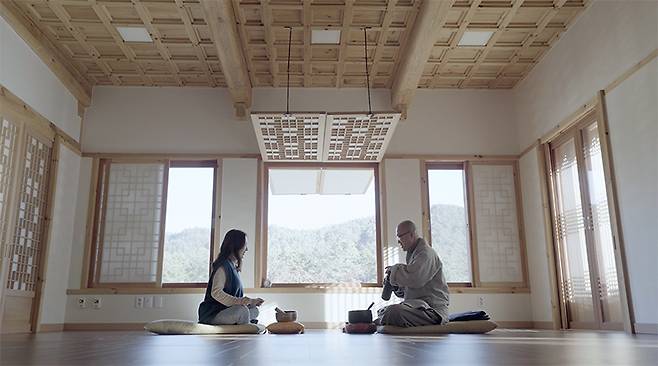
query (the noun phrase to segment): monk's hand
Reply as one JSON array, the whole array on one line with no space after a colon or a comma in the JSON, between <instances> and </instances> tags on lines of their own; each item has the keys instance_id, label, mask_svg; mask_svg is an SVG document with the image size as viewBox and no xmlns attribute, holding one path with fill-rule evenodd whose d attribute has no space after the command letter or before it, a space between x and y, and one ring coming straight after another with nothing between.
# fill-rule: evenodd
<instances>
[{"instance_id":1,"label":"monk's hand","mask_svg":"<svg viewBox=\"0 0 658 366\"><path fill-rule=\"evenodd\" d=\"M250 300L250 305L255 306L257 307L262 305L264 302L265 301L261 298L255 298Z\"/></svg>"}]
</instances>

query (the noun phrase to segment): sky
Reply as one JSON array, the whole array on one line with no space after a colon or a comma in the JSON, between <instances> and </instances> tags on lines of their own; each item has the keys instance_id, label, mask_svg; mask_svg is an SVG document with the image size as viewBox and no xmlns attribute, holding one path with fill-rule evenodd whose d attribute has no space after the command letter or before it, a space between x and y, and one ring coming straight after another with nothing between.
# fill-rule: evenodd
<instances>
[{"instance_id":1,"label":"sky","mask_svg":"<svg viewBox=\"0 0 658 366\"><path fill-rule=\"evenodd\" d=\"M462 207L465 207L464 194L464 177L463 170L430 169L428 172L429 192L429 196L430 206L438 203L454 205Z\"/></svg>"},{"instance_id":2,"label":"sky","mask_svg":"<svg viewBox=\"0 0 658 366\"><path fill-rule=\"evenodd\" d=\"M292 228L316 229L322 227L349 221L353 219L374 216L375 210L374 179L365 193L360 195L273 195L269 191L268 212L268 224ZM170 168L165 233L176 233L186 228L211 226L213 168ZM428 173L430 206L437 203L450 204L464 207L463 170L431 170Z\"/></svg>"},{"instance_id":3,"label":"sky","mask_svg":"<svg viewBox=\"0 0 658 366\"><path fill-rule=\"evenodd\" d=\"M360 195L320 195L316 194L300 195L272 195L269 190L268 207L268 225L274 225L297 229L315 229L352 220L358 218L373 217L375 213L374 179L364 194Z\"/></svg>"},{"instance_id":4,"label":"sky","mask_svg":"<svg viewBox=\"0 0 658 366\"><path fill-rule=\"evenodd\" d=\"M166 234L179 232L186 228L198 227L211 228L212 212L213 168L170 168L169 175L165 230Z\"/></svg>"}]
</instances>

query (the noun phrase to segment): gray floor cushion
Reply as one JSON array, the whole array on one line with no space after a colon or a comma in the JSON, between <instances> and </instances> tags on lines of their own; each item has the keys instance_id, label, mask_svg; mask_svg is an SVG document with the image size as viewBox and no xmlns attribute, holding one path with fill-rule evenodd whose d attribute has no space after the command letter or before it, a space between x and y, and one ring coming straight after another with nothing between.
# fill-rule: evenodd
<instances>
[{"instance_id":1,"label":"gray floor cushion","mask_svg":"<svg viewBox=\"0 0 658 366\"><path fill-rule=\"evenodd\" d=\"M483 334L495 329L498 325L494 322L489 320L475 320L473 321L462 321L450 322L444 325L435 325L411 327L383 326L378 327L378 332L385 334L398 334L421 335L444 334L449 334L453 333L462 334Z\"/></svg>"},{"instance_id":2,"label":"gray floor cushion","mask_svg":"<svg viewBox=\"0 0 658 366\"><path fill-rule=\"evenodd\" d=\"M184 320L165 319L150 322L145 325L145 330L158 334L165 335L209 334L261 334L265 333L265 326L258 324L232 325L214 325L200 324L196 322Z\"/></svg>"}]
</instances>

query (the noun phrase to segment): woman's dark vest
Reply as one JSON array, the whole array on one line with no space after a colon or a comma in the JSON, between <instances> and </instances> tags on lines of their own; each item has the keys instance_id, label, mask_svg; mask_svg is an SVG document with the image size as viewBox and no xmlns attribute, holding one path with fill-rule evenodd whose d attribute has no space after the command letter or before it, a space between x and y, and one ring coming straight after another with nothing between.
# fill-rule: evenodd
<instances>
[{"instance_id":1,"label":"woman's dark vest","mask_svg":"<svg viewBox=\"0 0 658 366\"><path fill-rule=\"evenodd\" d=\"M198 311L199 319L199 323L208 323L221 311L229 307L223 304L222 304L214 299L211 294L213 286L213 281L216 271L223 267L226 275L226 281L223 290L226 293L235 297L243 297L243 288L238 271L232 261L224 259L215 266L214 267L207 285L204 301L200 305Z\"/></svg>"}]
</instances>

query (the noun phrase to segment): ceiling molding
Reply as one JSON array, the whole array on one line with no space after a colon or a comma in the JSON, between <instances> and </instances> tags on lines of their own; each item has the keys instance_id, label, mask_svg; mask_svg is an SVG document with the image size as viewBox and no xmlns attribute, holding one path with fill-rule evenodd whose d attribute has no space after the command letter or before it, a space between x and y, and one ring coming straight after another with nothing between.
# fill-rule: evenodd
<instances>
[{"instance_id":1,"label":"ceiling molding","mask_svg":"<svg viewBox=\"0 0 658 366\"><path fill-rule=\"evenodd\" d=\"M444 25L448 17L449 12L455 0L447 1L424 1L417 17L410 37L407 46L404 50L404 57L401 62L400 67L395 78L391 92L391 105L397 111L401 112L404 116L421 78L426 63Z\"/></svg>"},{"instance_id":2,"label":"ceiling molding","mask_svg":"<svg viewBox=\"0 0 658 366\"><path fill-rule=\"evenodd\" d=\"M61 53L43 34L40 29L24 16L18 8L12 3L5 1L0 1L0 14L14 30L26 43L80 103L86 107L91 104L92 86L81 73L73 67Z\"/></svg>"}]
</instances>

